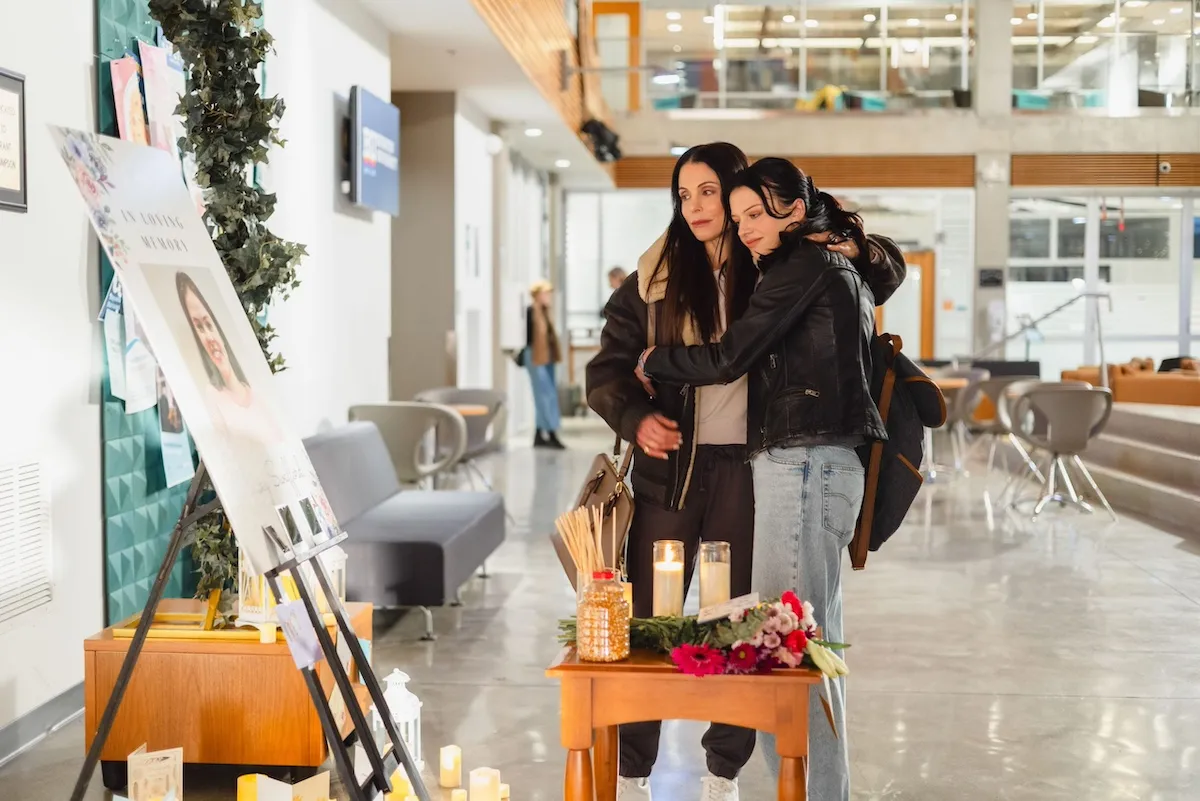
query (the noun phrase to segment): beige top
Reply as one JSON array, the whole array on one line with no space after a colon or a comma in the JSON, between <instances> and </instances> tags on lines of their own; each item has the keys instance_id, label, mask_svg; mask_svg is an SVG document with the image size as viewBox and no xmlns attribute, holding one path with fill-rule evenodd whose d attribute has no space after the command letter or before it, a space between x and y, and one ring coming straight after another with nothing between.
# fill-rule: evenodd
<instances>
[{"instance_id":1,"label":"beige top","mask_svg":"<svg viewBox=\"0 0 1200 801\"><path fill-rule=\"evenodd\" d=\"M745 445L747 441L747 377L743 376L731 384L705 386L698 390L698 406L699 416L697 432L697 443L701 445ZM719 283L720 327L716 334L718 340L727 326L726 304L726 291L727 279L724 273L714 270L714 278Z\"/></svg>"}]
</instances>

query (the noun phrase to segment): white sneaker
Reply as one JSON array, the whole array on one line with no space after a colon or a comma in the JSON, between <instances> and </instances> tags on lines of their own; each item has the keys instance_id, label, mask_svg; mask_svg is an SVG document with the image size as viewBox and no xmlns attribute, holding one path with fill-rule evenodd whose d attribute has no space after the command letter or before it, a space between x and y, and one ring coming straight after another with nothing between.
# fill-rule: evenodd
<instances>
[{"instance_id":1,"label":"white sneaker","mask_svg":"<svg viewBox=\"0 0 1200 801\"><path fill-rule=\"evenodd\" d=\"M730 780L710 774L701 780L701 801L740 801L737 780Z\"/></svg>"},{"instance_id":2,"label":"white sneaker","mask_svg":"<svg viewBox=\"0 0 1200 801\"><path fill-rule=\"evenodd\" d=\"M636 778L618 777L617 791L616 795L617 801L651 801L651 792L648 778Z\"/></svg>"}]
</instances>

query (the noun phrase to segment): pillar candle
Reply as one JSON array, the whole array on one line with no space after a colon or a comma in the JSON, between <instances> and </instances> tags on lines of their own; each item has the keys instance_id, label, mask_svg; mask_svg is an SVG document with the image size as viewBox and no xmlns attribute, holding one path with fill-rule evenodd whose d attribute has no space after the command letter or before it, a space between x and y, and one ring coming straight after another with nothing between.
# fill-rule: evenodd
<instances>
[{"instance_id":1,"label":"pillar candle","mask_svg":"<svg viewBox=\"0 0 1200 801\"><path fill-rule=\"evenodd\" d=\"M470 772L470 792L469 801L500 801L500 771L484 767L475 769Z\"/></svg>"},{"instance_id":2,"label":"pillar candle","mask_svg":"<svg viewBox=\"0 0 1200 801\"><path fill-rule=\"evenodd\" d=\"M682 562L676 561L660 561L653 564L653 616L678 616L682 614L684 581L684 567Z\"/></svg>"},{"instance_id":3,"label":"pillar candle","mask_svg":"<svg viewBox=\"0 0 1200 801\"><path fill-rule=\"evenodd\" d=\"M455 789L451 791L450 801L469 801L467 790L463 789Z\"/></svg>"},{"instance_id":4,"label":"pillar candle","mask_svg":"<svg viewBox=\"0 0 1200 801\"><path fill-rule=\"evenodd\" d=\"M631 616L633 612L633 586L631 582L620 582L625 599L629 605Z\"/></svg>"},{"instance_id":5,"label":"pillar candle","mask_svg":"<svg viewBox=\"0 0 1200 801\"><path fill-rule=\"evenodd\" d=\"M448 745L440 749L440 776L439 785L443 788L456 788L462 785L461 749L456 745Z\"/></svg>"},{"instance_id":6,"label":"pillar candle","mask_svg":"<svg viewBox=\"0 0 1200 801\"><path fill-rule=\"evenodd\" d=\"M500 786L500 797L501 801L509 801L510 797L510 786L506 783L501 783Z\"/></svg>"},{"instance_id":7,"label":"pillar candle","mask_svg":"<svg viewBox=\"0 0 1200 801\"><path fill-rule=\"evenodd\" d=\"M700 562L700 605L702 609L728 602L730 598L731 565L727 562Z\"/></svg>"}]
</instances>

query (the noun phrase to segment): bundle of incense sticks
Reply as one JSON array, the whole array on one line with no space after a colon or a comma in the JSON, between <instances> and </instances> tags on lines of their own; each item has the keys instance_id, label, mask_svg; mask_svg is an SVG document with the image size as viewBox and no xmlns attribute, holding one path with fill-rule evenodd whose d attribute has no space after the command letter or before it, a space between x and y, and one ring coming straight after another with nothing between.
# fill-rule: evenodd
<instances>
[{"instance_id":1,"label":"bundle of incense sticks","mask_svg":"<svg viewBox=\"0 0 1200 801\"><path fill-rule=\"evenodd\" d=\"M556 527L570 554L578 575L584 583L591 579L594 572L609 569L615 569L616 561L616 553L604 554L602 539L603 518L600 507L580 507L564 514L556 520ZM610 546L610 551L615 549L615 536Z\"/></svg>"}]
</instances>

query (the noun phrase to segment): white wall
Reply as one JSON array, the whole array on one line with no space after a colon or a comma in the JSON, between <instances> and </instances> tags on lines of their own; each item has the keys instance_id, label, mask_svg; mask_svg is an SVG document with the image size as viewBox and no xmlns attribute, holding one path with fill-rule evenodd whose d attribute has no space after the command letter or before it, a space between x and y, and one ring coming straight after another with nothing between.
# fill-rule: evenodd
<instances>
[{"instance_id":1,"label":"white wall","mask_svg":"<svg viewBox=\"0 0 1200 801\"><path fill-rule=\"evenodd\" d=\"M29 213L24 215L0 211L0 287L0 374L5 376L6 391L0 394L0 462L40 461L51 495L54 597L51 603L0 627L0 727L26 714L83 680L82 639L103 627L103 595L101 537L100 411L97 396L101 361L95 319L98 304L97 249L82 202L46 131L47 123L94 129L94 36L92 0L45 0L36 4L7 4L0 30L0 65L26 75L26 119ZM54 47L29 32L44 29L47 19L54 20Z\"/></svg>"},{"instance_id":2,"label":"white wall","mask_svg":"<svg viewBox=\"0 0 1200 801\"><path fill-rule=\"evenodd\" d=\"M277 235L307 245L309 255L299 264L300 287L286 301L276 303L268 319L281 332L277 344L289 367L277 377L284 399L283 406L295 431L304 436L345 421L350 405L388 400L388 340L390 333L391 216L351 206L339 189L343 174L342 126L351 85L361 85L380 98L389 98L391 82L387 31L352 0L290 0L285 4L267 4L266 25L275 38L275 53L267 62L266 93L283 97L286 103L281 132L287 147L274 149L263 181L280 199L270 226Z\"/></svg>"},{"instance_id":3,"label":"white wall","mask_svg":"<svg viewBox=\"0 0 1200 801\"><path fill-rule=\"evenodd\" d=\"M460 99L454 127L455 143L454 171L455 191L455 323L457 346L457 382L460 387L487 388L493 384L493 355L498 346L493 340L493 291L494 156L487 150L488 123L485 117Z\"/></svg>"}]
</instances>

